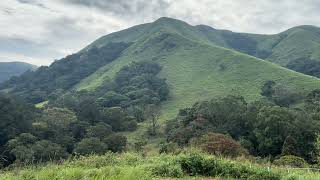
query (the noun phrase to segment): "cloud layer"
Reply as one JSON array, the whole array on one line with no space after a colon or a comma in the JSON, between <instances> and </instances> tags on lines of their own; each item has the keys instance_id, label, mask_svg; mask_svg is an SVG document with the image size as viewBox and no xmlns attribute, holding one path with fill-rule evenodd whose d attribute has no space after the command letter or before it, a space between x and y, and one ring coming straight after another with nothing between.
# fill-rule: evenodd
<instances>
[{"instance_id":1,"label":"cloud layer","mask_svg":"<svg viewBox=\"0 0 320 180\"><path fill-rule=\"evenodd\" d=\"M226 29L242 32L261 33L276 33L298 25L307 24L320 26L320 1L316 0L267 0L160 0L53 0L1 0L0 5L0 61L23 61L33 63L39 65L49 65L54 59L59 59L67 55L78 51L99 37L103 35L139 24L153 21L164 16L180 19L192 24L204 24L209 25L215 28Z\"/></svg>"}]
</instances>

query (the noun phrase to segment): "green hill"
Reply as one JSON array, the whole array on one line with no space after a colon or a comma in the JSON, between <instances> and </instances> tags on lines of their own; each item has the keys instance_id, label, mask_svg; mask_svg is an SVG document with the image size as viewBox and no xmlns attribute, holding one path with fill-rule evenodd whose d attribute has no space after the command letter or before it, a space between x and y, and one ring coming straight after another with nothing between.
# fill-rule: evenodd
<instances>
[{"instance_id":1,"label":"green hill","mask_svg":"<svg viewBox=\"0 0 320 180\"><path fill-rule=\"evenodd\" d=\"M203 100L216 96L222 96L230 94L237 94L242 95L249 100L254 100L260 98L260 90L264 82L268 80L273 80L285 84L299 92L304 93L313 89L320 87L320 83L318 79L292 71L254 57L218 46L210 41L194 27L180 21L166 18L162 18L154 23L144 25L144 31L134 42L123 54L123 55L111 63L101 68L75 86L76 90L93 90L100 85L106 79L112 79L116 72L125 65L133 61L153 60L159 62L163 67L161 76L167 79L171 89L171 98L163 107L166 116L171 117L176 113L178 109L190 105L199 100ZM93 43L98 46L103 46L102 42L109 42L118 41L117 36L113 35L104 37ZM120 38L124 39L126 32L131 32L134 30L130 29L122 32Z\"/></svg>"},{"instance_id":2,"label":"green hill","mask_svg":"<svg viewBox=\"0 0 320 180\"><path fill-rule=\"evenodd\" d=\"M182 21L168 18L161 18L153 23L145 24L133 27L126 30L115 33L102 37L88 47L97 46L102 46L110 42L117 42L121 41L128 42L134 42L143 36L147 36L159 30L164 28L172 32L177 33L186 38L211 45L215 45L231 49L279 64L282 66L286 66L290 61L298 59L305 59L320 60L320 28L313 26L298 26L281 33L272 35L253 34L243 33L238 33L226 30L218 30L204 25L192 26Z\"/></svg>"},{"instance_id":3,"label":"green hill","mask_svg":"<svg viewBox=\"0 0 320 180\"><path fill-rule=\"evenodd\" d=\"M29 70L33 70L37 68L35 67L37 66L22 62L0 62L0 82L6 81L7 80L11 77L14 76L18 76L25 72Z\"/></svg>"}]
</instances>

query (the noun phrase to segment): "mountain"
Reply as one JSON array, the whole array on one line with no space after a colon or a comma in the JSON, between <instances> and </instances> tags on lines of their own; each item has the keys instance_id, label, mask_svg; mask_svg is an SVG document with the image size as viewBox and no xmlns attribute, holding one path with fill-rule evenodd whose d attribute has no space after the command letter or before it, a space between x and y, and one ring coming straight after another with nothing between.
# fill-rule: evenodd
<instances>
[{"instance_id":1,"label":"mountain","mask_svg":"<svg viewBox=\"0 0 320 180\"><path fill-rule=\"evenodd\" d=\"M29 70L35 70L37 67L34 65L22 62L0 62L0 82L3 82L7 80L11 77L14 76L18 76L25 72Z\"/></svg>"},{"instance_id":2,"label":"mountain","mask_svg":"<svg viewBox=\"0 0 320 180\"><path fill-rule=\"evenodd\" d=\"M2 84L0 89L11 89L12 93L28 96L37 96L30 100L36 103L46 100L49 95L58 91L83 90L94 91L108 80L112 80L115 74L124 66L134 61L155 61L163 67L160 76L167 79L170 89L170 98L162 107L165 117L172 117L181 108L192 105L196 101L208 99L217 96L223 96L231 94L238 94L244 96L249 102L260 98L261 88L266 81L271 80L284 85L298 93L305 94L320 87L320 79L296 72L280 66L275 63L285 66L294 53L296 57L304 57L312 52L316 58L318 28L307 26L297 27L276 35L262 35L235 33L223 30L217 30L204 25L192 26L182 21L168 18L161 18L155 22L136 26L122 31L113 33L100 38L79 52L54 63L48 67L42 67L38 70Z\"/></svg>"},{"instance_id":3,"label":"mountain","mask_svg":"<svg viewBox=\"0 0 320 180\"><path fill-rule=\"evenodd\" d=\"M160 26L166 26L165 28L171 32L175 32L189 39L212 45L220 46L238 51L255 57L273 62L282 66L286 66L290 62L298 59L305 60L311 59L312 60L320 61L320 28L313 26L307 26L309 25L295 27L281 33L272 35L253 34L243 33L238 33L226 30L220 30L204 25L191 26L184 22L178 20L167 18L161 18L154 23L141 25L119 32L108 35L99 39L88 47L97 46L102 46L108 42L119 41L131 42L137 40L142 35L146 35L165 27Z\"/></svg>"}]
</instances>

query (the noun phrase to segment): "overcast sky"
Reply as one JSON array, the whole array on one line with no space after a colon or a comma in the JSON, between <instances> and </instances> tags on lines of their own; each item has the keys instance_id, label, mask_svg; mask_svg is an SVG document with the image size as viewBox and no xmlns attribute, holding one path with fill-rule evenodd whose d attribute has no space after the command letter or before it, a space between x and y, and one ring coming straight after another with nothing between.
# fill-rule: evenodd
<instances>
[{"instance_id":1,"label":"overcast sky","mask_svg":"<svg viewBox=\"0 0 320 180\"><path fill-rule=\"evenodd\" d=\"M175 18L183 20L193 25L203 24L211 26L215 28L224 29L241 32L262 33L276 33L298 25L313 25L320 26L320 0L0 0L0 61L23 61L39 65L47 65L56 59L59 59L69 54L74 53L81 49L96 39L103 35L139 24L153 21L163 16Z\"/></svg>"}]
</instances>

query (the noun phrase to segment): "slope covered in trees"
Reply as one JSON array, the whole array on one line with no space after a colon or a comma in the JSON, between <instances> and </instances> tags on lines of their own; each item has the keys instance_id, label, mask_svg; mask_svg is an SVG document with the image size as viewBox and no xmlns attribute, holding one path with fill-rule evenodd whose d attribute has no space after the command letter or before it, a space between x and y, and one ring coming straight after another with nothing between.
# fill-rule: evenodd
<instances>
[{"instance_id":1,"label":"slope covered in trees","mask_svg":"<svg viewBox=\"0 0 320 180\"><path fill-rule=\"evenodd\" d=\"M155 63L145 62L138 62L122 68L116 75L114 81L110 82L105 82L103 87L101 87L95 93L83 91L79 92L70 92L61 96L50 97L50 102L42 109L36 109L31 105L12 97L0 96L0 116L1 120L0 124L1 128L0 132L1 136L0 141L0 166L7 166L13 163L20 165L25 165L35 163L40 163L65 159L73 155L103 154L109 151L116 152L120 152L127 148L127 138L118 133L128 131L135 131L139 122L145 121L146 116L145 111L148 106L158 106L168 98L169 89L164 79L156 77L162 67Z\"/></svg>"}]
</instances>

